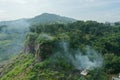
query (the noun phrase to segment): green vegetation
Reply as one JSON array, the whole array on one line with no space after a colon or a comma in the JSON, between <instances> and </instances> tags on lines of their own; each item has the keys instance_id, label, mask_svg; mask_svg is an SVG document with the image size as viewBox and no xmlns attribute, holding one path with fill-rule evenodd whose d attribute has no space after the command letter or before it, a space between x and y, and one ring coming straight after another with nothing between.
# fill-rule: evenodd
<instances>
[{"instance_id":1,"label":"green vegetation","mask_svg":"<svg viewBox=\"0 0 120 80\"><path fill-rule=\"evenodd\" d=\"M1 21L0 24L0 62L2 62L8 60L12 57L20 52L23 47L23 43L26 35L29 30L28 30L30 25L33 24L46 24L61 23L67 24L68 23L75 22L76 20L71 18L59 16L60 15L51 14L47 13L43 13L43 14L37 16L33 18L27 19L21 19L10 21Z\"/></svg>"},{"instance_id":2,"label":"green vegetation","mask_svg":"<svg viewBox=\"0 0 120 80\"><path fill-rule=\"evenodd\" d=\"M19 56L9 63L8 63L0 70L1 75L0 79L3 80L30 80L109 80L112 74L113 75L117 75L120 71L120 53L119 55L120 49L120 25L118 24L112 25L103 23L99 23L95 21L85 21L87 22L81 21L77 21L77 22L65 24L56 23L54 24L43 24L45 25L39 24L35 24L30 27L30 32L26 37L25 43L25 47L23 51ZM58 46L61 41L64 41L69 43L69 49L71 53L68 53L74 56L75 56L74 50L81 50L82 53L85 54L85 50L86 46L89 46L101 53L104 59L104 63L102 67L100 68L96 68L92 70L90 70L88 75L84 76L80 75L80 70L77 70L69 60L61 46ZM6 40L6 46L9 42L9 40ZM4 42L1 42L0 44L4 44ZM92 56L91 59L93 58Z\"/></svg>"},{"instance_id":3,"label":"green vegetation","mask_svg":"<svg viewBox=\"0 0 120 80\"><path fill-rule=\"evenodd\" d=\"M17 53L19 53L20 50L22 45L22 41L23 41L21 37L22 36L23 37L21 32L20 34L18 30L17 32L17 30L13 28L9 28L8 26L2 25L4 26L0 26L0 62L8 60Z\"/></svg>"}]
</instances>

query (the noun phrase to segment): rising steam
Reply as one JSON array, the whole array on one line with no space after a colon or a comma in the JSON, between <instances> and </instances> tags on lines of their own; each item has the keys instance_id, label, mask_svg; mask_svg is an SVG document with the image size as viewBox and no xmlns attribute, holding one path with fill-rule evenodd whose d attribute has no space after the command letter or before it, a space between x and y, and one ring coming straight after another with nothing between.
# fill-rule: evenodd
<instances>
[{"instance_id":1,"label":"rising steam","mask_svg":"<svg viewBox=\"0 0 120 80\"><path fill-rule=\"evenodd\" d=\"M64 53L66 56L66 58L68 58L75 68L79 70L88 69L89 70L93 70L93 69L102 67L103 63L103 59L101 54L100 54L96 51L93 49L92 49L88 46L86 46L85 53L84 55L80 50L76 50L70 51L69 48L69 44L67 42L63 41L60 43L61 48L62 46L63 48Z\"/></svg>"}]
</instances>

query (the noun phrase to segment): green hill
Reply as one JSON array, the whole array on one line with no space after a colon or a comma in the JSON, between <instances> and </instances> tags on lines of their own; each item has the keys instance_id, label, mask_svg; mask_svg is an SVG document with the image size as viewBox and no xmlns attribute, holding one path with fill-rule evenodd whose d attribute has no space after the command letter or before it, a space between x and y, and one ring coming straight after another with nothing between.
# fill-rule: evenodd
<instances>
[{"instance_id":1,"label":"green hill","mask_svg":"<svg viewBox=\"0 0 120 80\"><path fill-rule=\"evenodd\" d=\"M43 24L45 25L39 24L35 24L31 26L30 27L30 31L26 36L24 47L24 48L18 56L9 62L5 64L1 64L0 69L0 79L3 80L110 80L113 75L117 76L120 71L119 66L120 68L120 57L119 53L120 49L120 26L118 25L110 25L103 23L99 23L95 21L85 21L87 22L81 21L77 21L77 22L65 24L56 23L54 24ZM79 73L84 70L88 70L88 75L84 76Z\"/></svg>"},{"instance_id":2,"label":"green hill","mask_svg":"<svg viewBox=\"0 0 120 80\"><path fill-rule=\"evenodd\" d=\"M4 61L9 59L10 58L14 55L18 54L24 46L23 47L24 43L24 40L26 36L26 35L29 31L29 27L30 25L39 23L40 24L44 24L51 23L49 24L60 23L70 23L76 21L75 19L64 17L62 17L58 15L46 13L42 14L33 18L27 19L21 19L10 21L4 21L0 22L0 61Z\"/></svg>"}]
</instances>

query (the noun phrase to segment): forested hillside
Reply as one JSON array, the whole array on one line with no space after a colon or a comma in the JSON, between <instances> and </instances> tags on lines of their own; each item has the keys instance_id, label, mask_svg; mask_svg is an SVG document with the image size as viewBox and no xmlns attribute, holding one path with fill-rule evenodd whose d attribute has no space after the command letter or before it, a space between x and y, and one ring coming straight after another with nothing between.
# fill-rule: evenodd
<instances>
[{"instance_id":1,"label":"forested hillside","mask_svg":"<svg viewBox=\"0 0 120 80\"><path fill-rule=\"evenodd\" d=\"M1 25L3 26L0 26L0 62L8 60L13 56L20 52L20 50L21 50L23 46L23 42L25 38L26 34L27 31L29 31L25 28L14 27L16 26L12 27L14 26L10 27L12 26Z\"/></svg>"},{"instance_id":2,"label":"forested hillside","mask_svg":"<svg viewBox=\"0 0 120 80\"><path fill-rule=\"evenodd\" d=\"M0 72L0 79L3 80L112 80L110 79L114 76L118 76L120 72L120 25L118 24L111 25L110 23L99 23L95 21L76 21L76 22L65 24L61 23L47 24L42 24L38 23L34 24L29 27L30 32L26 35L26 38L24 42L24 48L18 56L9 62L5 64L1 65ZM83 71L86 70L88 74L84 75L81 74L82 70Z\"/></svg>"},{"instance_id":3,"label":"forested hillside","mask_svg":"<svg viewBox=\"0 0 120 80\"><path fill-rule=\"evenodd\" d=\"M19 53L20 53L21 49L23 49L24 48L23 43L24 45L24 40L26 35L29 31L29 27L30 25L39 23L40 24L46 24L61 23L70 23L76 21L75 19L64 17L58 15L46 13L44 13L42 14L37 16L33 18L25 19L21 19L10 21L4 21L0 22L0 62L3 61L1 62L8 60L13 56Z\"/></svg>"}]
</instances>

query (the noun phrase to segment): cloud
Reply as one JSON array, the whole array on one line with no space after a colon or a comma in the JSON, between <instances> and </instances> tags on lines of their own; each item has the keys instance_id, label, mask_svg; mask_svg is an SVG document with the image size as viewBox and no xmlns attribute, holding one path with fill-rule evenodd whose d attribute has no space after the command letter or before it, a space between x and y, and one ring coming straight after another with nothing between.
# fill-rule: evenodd
<instances>
[{"instance_id":1,"label":"cloud","mask_svg":"<svg viewBox=\"0 0 120 80\"><path fill-rule=\"evenodd\" d=\"M5 11L4 10L0 10L0 13L4 13Z\"/></svg>"},{"instance_id":2,"label":"cloud","mask_svg":"<svg viewBox=\"0 0 120 80\"><path fill-rule=\"evenodd\" d=\"M6 12L0 14L5 16L0 16L0 18L4 19L4 18L8 20L22 18L26 18L33 17L40 14L45 12L58 14L61 15L71 17L82 20L86 20L90 19L93 20L102 21L103 19L103 23L105 21L117 21L119 19L120 9L120 0L57 0L59 1L53 0L0 0L0 10L3 10ZM3 11L0 11L1 12Z\"/></svg>"},{"instance_id":3,"label":"cloud","mask_svg":"<svg viewBox=\"0 0 120 80\"><path fill-rule=\"evenodd\" d=\"M15 3L22 4L26 4L28 2L25 0L1 0L1 2L6 3L6 2L9 3Z\"/></svg>"},{"instance_id":4,"label":"cloud","mask_svg":"<svg viewBox=\"0 0 120 80\"><path fill-rule=\"evenodd\" d=\"M87 1L92 2L96 0L84 0Z\"/></svg>"}]
</instances>

